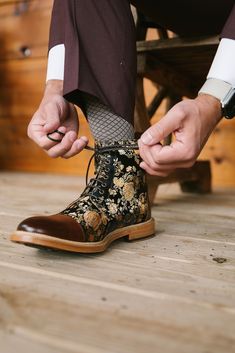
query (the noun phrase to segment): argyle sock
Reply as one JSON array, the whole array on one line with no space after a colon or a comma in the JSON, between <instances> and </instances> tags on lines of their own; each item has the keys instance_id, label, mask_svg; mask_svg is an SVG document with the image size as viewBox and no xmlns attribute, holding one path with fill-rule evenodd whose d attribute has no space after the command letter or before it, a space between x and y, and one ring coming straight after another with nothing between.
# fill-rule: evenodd
<instances>
[{"instance_id":1,"label":"argyle sock","mask_svg":"<svg viewBox=\"0 0 235 353\"><path fill-rule=\"evenodd\" d=\"M115 141L133 139L134 137L134 129L132 125L120 116L115 114L110 108L105 105L97 98L93 96L86 94L84 99L85 103L86 114L91 131L93 135L96 140L104 141Z\"/></svg>"}]
</instances>

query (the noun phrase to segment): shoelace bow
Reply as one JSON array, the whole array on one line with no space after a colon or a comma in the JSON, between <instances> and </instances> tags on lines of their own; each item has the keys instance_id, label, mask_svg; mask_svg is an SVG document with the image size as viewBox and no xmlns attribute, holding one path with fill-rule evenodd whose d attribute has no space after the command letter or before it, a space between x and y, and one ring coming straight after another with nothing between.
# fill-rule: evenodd
<instances>
[{"instance_id":1,"label":"shoelace bow","mask_svg":"<svg viewBox=\"0 0 235 353\"><path fill-rule=\"evenodd\" d=\"M93 151L93 153L88 163L86 174L86 187L88 183L89 170L90 170L91 163L94 158L96 155L112 151L123 150L127 150L131 149L133 150L137 150L139 149L138 144L133 144L135 145L129 145L123 146L117 145L107 146L96 148L91 147L87 145L85 148L86 150Z\"/></svg>"}]
</instances>

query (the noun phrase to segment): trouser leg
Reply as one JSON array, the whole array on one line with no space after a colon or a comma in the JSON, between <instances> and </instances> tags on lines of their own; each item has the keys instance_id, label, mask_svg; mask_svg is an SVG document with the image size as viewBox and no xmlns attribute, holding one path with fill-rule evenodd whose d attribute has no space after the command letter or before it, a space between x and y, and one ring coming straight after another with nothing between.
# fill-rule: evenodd
<instances>
[{"instance_id":1,"label":"trouser leg","mask_svg":"<svg viewBox=\"0 0 235 353\"><path fill-rule=\"evenodd\" d=\"M84 107L80 92L85 92L96 97L116 114L132 124L135 98L136 61L135 28L128 0L55 0L52 19L50 47L64 40L66 54L65 63L64 95L67 99ZM182 35L192 35L215 34L220 32L234 4L234 0L199 0L195 1L177 0L172 1L142 0L129 0L140 10L151 17L162 26Z\"/></svg>"},{"instance_id":2,"label":"trouser leg","mask_svg":"<svg viewBox=\"0 0 235 353\"><path fill-rule=\"evenodd\" d=\"M176 33L185 37L190 36L194 36L220 34L231 11L234 5L234 0L176 0L172 1L152 0L131 0L129 1L142 12L164 28L169 29Z\"/></svg>"},{"instance_id":3,"label":"trouser leg","mask_svg":"<svg viewBox=\"0 0 235 353\"><path fill-rule=\"evenodd\" d=\"M65 62L64 93L66 98L84 108L81 91L97 97L100 101L112 109L113 112L127 120L129 123L133 123L133 115L135 100L136 58L136 39L134 23L128 0L66 0L56 0L54 4L49 48L58 43L58 37L56 34L63 31L63 35L59 38L63 37L65 46ZM61 12L63 12L63 20L61 20ZM60 20L56 22L56 15Z\"/></svg>"}]
</instances>

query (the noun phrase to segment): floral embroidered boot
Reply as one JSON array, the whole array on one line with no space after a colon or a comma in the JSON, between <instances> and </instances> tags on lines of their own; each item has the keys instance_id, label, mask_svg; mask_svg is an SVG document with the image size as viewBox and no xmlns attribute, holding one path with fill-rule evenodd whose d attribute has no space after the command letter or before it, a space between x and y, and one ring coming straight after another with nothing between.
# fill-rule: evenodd
<instances>
[{"instance_id":1,"label":"floral embroidered boot","mask_svg":"<svg viewBox=\"0 0 235 353\"><path fill-rule=\"evenodd\" d=\"M67 207L67 208L58 214L49 216L32 217L21 222L16 231L11 237L12 241L28 245L44 247L76 252L82 252L87 253L104 251L108 247L110 243L119 238L126 237L130 240L146 237L154 234L155 230L154 221L150 214L150 208L148 200L147 188L145 172L139 167L140 159L137 149L136 141L130 139L129 141L107 142L107 143L96 141L95 148L95 177L90 180L81 196Z\"/></svg>"}]
</instances>

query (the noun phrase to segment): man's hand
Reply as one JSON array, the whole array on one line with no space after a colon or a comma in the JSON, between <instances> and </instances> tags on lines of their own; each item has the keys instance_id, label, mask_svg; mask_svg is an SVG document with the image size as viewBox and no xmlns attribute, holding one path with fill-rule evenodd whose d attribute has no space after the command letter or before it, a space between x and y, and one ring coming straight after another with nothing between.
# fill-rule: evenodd
<instances>
[{"instance_id":1,"label":"man's hand","mask_svg":"<svg viewBox=\"0 0 235 353\"><path fill-rule=\"evenodd\" d=\"M63 81L57 80L49 80L45 90L44 96L40 105L29 124L28 129L28 136L42 148L43 148L50 157L54 158L58 157L69 158L77 154L84 149L88 142L88 139L84 136L77 138L79 126L78 116L74 105L68 102L63 98L62 93ZM65 134L61 141L61 135L57 133L53 133L51 137L62 142L54 142L48 139L47 134L56 130L59 130L60 132Z\"/></svg>"},{"instance_id":2,"label":"man's hand","mask_svg":"<svg viewBox=\"0 0 235 353\"><path fill-rule=\"evenodd\" d=\"M215 98L206 94L202 94L193 100L184 100L174 106L160 121L149 128L141 137L139 141L140 154L143 160L140 165L148 173L152 175L167 176L173 171L178 168L187 168L192 166L195 162L202 149L213 130L221 118L221 103ZM168 146L162 146L161 141L171 133L174 133L174 141Z\"/></svg>"}]
</instances>

